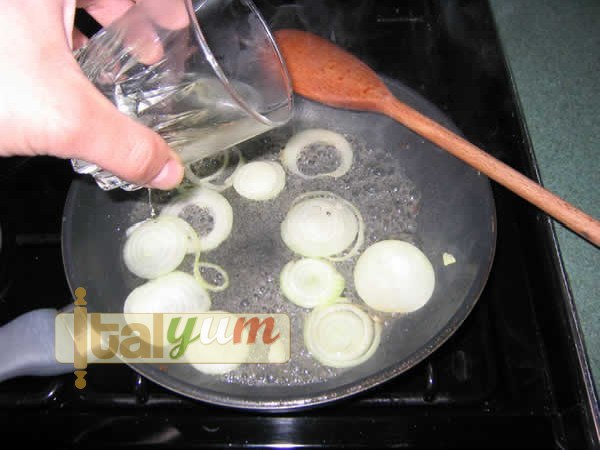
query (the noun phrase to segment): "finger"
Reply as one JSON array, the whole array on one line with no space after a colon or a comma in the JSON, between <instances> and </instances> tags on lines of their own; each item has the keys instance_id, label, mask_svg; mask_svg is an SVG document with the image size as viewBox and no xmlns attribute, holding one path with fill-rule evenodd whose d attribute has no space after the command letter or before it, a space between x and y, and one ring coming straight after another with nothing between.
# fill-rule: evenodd
<instances>
[{"instance_id":1,"label":"finger","mask_svg":"<svg viewBox=\"0 0 600 450\"><path fill-rule=\"evenodd\" d=\"M82 46L89 40L85 35L75 28L73 29L72 42L73 42L72 47L73 51L78 49Z\"/></svg>"},{"instance_id":2,"label":"finger","mask_svg":"<svg viewBox=\"0 0 600 450\"><path fill-rule=\"evenodd\" d=\"M143 14L134 14L127 17L127 23L120 24L119 32L123 33L123 42L125 47L128 47L139 61L144 64L149 65L156 63L162 59L164 55L164 50L156 31L150 16ZM84 8L99 23L104 27L109 25L122 16L136 3L131 0L80 0L77 5ZM165 8L165 0L160 0L161 5L163 10L169 10L171 6L169 3L169 8ZM145 3L149 1L151 4L153 0L146 0ZM177 0L168 0L171 2Z\"/></svg>"},{"instance_id":3,"label":"finger","mask_svg":"<svg viewBox=\"0 0 600 450\"><path fill-rule=\"evenodd\" d=\"M59 144L66 148L58 151L67 157L81 159L93 163L124 180L136 184L162 189L170 189L178 185L183 177L183 167L177 154L154 132L120 112L85 79L71 87L78 93L77 98L72 98L74 105L67 105L71 109L66 115L63 136L65 136Z\"/></svg>"},{"instance_id":4,"label":"finger","mask_svg":"<svg viewBox=\"0 0 600 450\"><path fill-rule=\"evenodd\" d=\"M164 51L163 44L157 32L156 27L152 20L144 14L135 14L127 17L127 23L122 24L121 31L124 35L123 39L125 46L129 48L138 60L143 64L150 65L157 63L164 57Z\"/></svg>"},{"instance_id":5,"label":"finger","mask_svg":"<svg viewBox=\"0 0 600 450\"><path fill-rule=\"evenodd\" d=\"M123 15L127 10L133 6L135 2L131 0L80 0L76 3L78 7L83 8L99 23L103 26L107 26L119 17Z\"/></svg>"},{"instance_id":6,"label":"finger","mask_svg":"<svg viewBox=\"0 0 600 450\"><path fill-rule=\"evenodd\" d=\"M185 4L185 0L169 0L167 8L165 0L144 0L144 7L147 15L156 23L163 28L171 30L177 30L186 27L189 23L189 17ZM129 8L133 6L136 2L132 0L79 0L76 6L83 8L99 22L102 26L106 26L125 13Z\"/></svg>"},{"instance_id":7,"label":"finger","mask_svg":"<svg viewBox=\"0 0 600 450\"><path fill-rule=\"evenodd\" d=\"M164 0L144 0L144 7L148 16L157 24L164 29L173 30L181 30L189 25L189 15L185 4L186 0L170 0L168 8L165 8Z\"/></svg>"}]
</instances>

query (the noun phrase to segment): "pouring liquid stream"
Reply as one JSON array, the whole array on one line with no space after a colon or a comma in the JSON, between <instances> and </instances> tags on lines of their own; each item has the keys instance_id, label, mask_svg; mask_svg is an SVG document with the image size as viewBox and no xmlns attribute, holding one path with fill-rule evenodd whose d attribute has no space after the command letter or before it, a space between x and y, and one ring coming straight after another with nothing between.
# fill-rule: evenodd
<instances>
[{"instance_id":1,"label":"pouring liquid stream","mask_svg":"<svg viewBox=\"0 0 600 450\"><path fill-rule=\"evenodd\" d=\"M150 218L155 218L156 216L156 211L153 204L152 197L152 190L151 188L147 188L148 194L148 202Z\"/></svg>"}]
</instances>

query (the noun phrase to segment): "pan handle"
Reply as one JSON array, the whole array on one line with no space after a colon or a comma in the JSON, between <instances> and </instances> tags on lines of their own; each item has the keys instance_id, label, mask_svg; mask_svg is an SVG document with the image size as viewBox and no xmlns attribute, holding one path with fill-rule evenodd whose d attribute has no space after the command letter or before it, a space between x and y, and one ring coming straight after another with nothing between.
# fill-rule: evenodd
<instances>
[{"instance_id":1,"label":"pan handle","mask_svg":"<svg viewBox=\"0 0 600 450\"><path fill-rule=\"evenodd\" d=\"M58 312L56 309L38 309L23 314L0 328L0 382L12 378L22 376L48 376L68 373L74 370L73 364L59 363L55 357L55 318Z\"/></svg>"}]
</instances>

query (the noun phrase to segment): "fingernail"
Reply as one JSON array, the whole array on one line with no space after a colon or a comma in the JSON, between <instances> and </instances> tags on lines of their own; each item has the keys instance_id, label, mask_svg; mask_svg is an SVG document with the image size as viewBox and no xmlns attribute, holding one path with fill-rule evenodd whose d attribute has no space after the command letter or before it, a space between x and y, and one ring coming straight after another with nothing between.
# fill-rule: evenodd
<instances>
[{"instance_id":1,"label":"fingernail","mask_svg":"<svg viewBox=\"0 0 600 450\"><path fill-rule=\"evenodd\" d=\"M165 190L174 188L181 183L184 173L183 165L176 160L169 160L163 167L159 173L149 184L150 187Z\"/></svg>"}]
</instances>

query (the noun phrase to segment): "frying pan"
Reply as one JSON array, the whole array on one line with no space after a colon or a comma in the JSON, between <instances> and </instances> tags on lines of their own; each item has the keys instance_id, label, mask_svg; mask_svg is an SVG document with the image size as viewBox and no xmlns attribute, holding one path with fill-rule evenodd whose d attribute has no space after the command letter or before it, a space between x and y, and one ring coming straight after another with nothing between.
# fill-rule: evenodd
<instances>
[{"instance_id":1,"label":"frying pan","mask_svg":"<svg viewBox=\"0 0 600 450\"><path fill-rule=\"evenodd\" d=\"M396 175L402 183L411 183L421 196L413 230L368 236L371 242L383 239L405 238L419 246L432 262L436 275L436 286L430 302L417 311L387 320L379 349L368 361L354 368L328 372L330 376L306 381L282 378L284 382L270 383L266 377L258 377L245 382L240 379L203 374L184 364L171 364L167 369L151 364L131 364L132 368L159 385L188 397L214 404L245 409L280 411L319 405L350 396L375 386L412 368L442 345L464 321L476 303L487 280L493 259L496 239L496 222L494 202L488 179L462 162L395 122L380 115L334 109L296 97L295 115L289 125L239 147L243 153L260 157L260 148L270 145L275 148L294 132L304 128L328 128L348 136L355 145L355 165L370 164L367 154L384 152L383 171L388 169L387 178L379 172L364 176L348 173L345 184L335 180L307 182L307 190L340 189L337 193L355 204L363 213L368 229L388 220L393 225L405 220L385 205L392 200L384 195ZM63 256L66 275L72 292L81 285L87 289L88 312L121 312L127 293L143 282L127 272L120 258L126 229L149 213L147 192L101 191L88 176L73 180L65 205L62 236ZM235 224L232 235L215 254L215 258L230 272L231 285L216 302L219 307L238 306L245 294L235 282L238 274L246 290L263 284L268 271L276 281L282 265L294 256L290 253L282 259L273 256L284 250L277 226L293 198L282 198L280 207L267 213L275 217L273 226L261 223L255 208L273 208L267 204L245 211L241 198L231 189L224 194L233 203ZM441 111L406 86L392 80L384 79L395 95L424 114L452 129L457 129ZM259 303L250 303L248 312L266 312L250 309L259 305L280 309L272 312L288 312L284 303L269 289ZM254 251L256 264L239 265L240 254ZM294 363L294 345L302 348L302 337L292 333L292 367ZM457 262L444 266L443 253L451 253ZM388 211L387 217L375 217L373 211ZM382 191L382 196L369 197L369 190ZM295 320L300 320L305 312L297 311ZM253 365L245 365L244 370L252 372ZM347 278L348 288L352 292L352 281ZM359 302L358 297L350 292L350 297ZM293 183L292 175L288 175L288 182Z\"/></svg>"}]
</instances>

